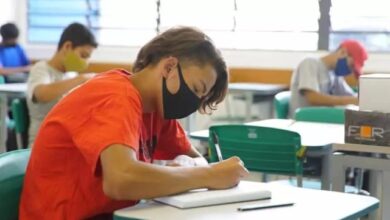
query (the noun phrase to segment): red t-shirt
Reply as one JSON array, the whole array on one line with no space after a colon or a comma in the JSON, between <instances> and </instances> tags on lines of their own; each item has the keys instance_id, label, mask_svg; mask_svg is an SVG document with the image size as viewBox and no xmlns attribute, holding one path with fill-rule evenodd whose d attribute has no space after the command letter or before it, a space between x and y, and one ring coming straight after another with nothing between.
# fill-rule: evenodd
<instances>
[{"instance_id":1,"label":"red t-shirt","mask_svg":"<svg viewBox=\"0 0 390 220\"><path fill-rule=\"evenodd\" d=\"M42 124L34 144L25 177L20 206L20 219L38 220L47 219L55 220L66 219L83 219L93 217L105 213L111 213L117 209L135 204L138 201L116 201L109 198L102 192L102 172L99 158L102 151L112 144L122 144L128 146L137 152L139 160L150 162L150 159L171 159L180 154L186 154L190 148L190 144L177 120L165 120L156 113L143 114L140 95L129 79L129 73L122 70L113 70L100 74L74 90L60 101L49 113Z\"/></svg>"}]
</instances>

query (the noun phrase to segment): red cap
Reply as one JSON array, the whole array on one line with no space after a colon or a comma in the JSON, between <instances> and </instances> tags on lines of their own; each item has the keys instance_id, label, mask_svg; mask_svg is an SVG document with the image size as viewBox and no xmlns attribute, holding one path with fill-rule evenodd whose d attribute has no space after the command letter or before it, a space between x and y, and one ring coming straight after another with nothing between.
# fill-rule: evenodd
<instances>
[{"instance_id":1,"label":"red cap","mask_svg":"<svg viewBox=\"0 0 390 220\"><path fill-rule=\"evenodd\" d=\"M339 46L346 49L348 54L353 58L354 64L354 70L353 70L356 77L359 77L362 73L362 68L364 64L365 60L367 60L368 56L367 52L361 43L355 40L349 39L348 40L344 40Z\"/></svg>"}]
</instances>

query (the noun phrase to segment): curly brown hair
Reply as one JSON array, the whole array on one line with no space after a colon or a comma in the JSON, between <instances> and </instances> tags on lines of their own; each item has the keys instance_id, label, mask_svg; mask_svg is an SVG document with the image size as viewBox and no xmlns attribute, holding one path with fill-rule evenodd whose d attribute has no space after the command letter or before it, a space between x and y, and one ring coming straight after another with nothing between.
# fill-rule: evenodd
<instances>
[{"instance_id":1,"label":"curly brown hair","mask_svg":"<svg viewBox=\"0 0 390 220\"><path fill-rule=\"evenodd\" d=\"M217 74L216 82L207 95L203 97L199 110L204 113L211 111L216 109L217 104L223 101L226 95L228 82L228 72L226 64L219 50L214 45L211 39L201 31L191 27L176 27L168 30L153 38L152 40L142 47L133 66L133 72L136 73L150 65L155 65L163 58L171 56L176 57L180 62L182 66L188 64L194 64L202 67L209 64L214 68Z\"/></svg>"}]
</instances>

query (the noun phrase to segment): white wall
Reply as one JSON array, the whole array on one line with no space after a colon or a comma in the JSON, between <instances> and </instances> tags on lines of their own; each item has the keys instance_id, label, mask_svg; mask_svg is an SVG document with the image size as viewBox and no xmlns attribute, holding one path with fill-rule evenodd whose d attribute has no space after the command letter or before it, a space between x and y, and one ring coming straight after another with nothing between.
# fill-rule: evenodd
<instances>
[{"instance_id":1,"label":"white wall","mask_svg":"<svg viewBox=\"0 0 390 220\"><path fill-rule=\"evenodd\" d=\"M326 52L301 52L279 51L245 50L222 50L229 66L234 67L264 68L287 69L291 69L295 67L301 59L307 56L321 56ZM26 16L27 12L26 8L27 4L27 0L1 0L2 8L0 12L3 11L3 2L8 8L7 12L13 8L15 14L9 13L8 17L16 22L20 28L22 33L20 41L25 47L31 59L47 59L53 54L56 48L56 45L30 45L26 43L27 41L23 34L26 34L27 21ZM93 54L91 61L100 62L127 63L133 63L139 48L121 47L106 47L100 46ZM390 53L369 53L369 59L366 63L364 70L370 72L390 72Z\"/></svg>"},{"instance_id":2,"label":"white wall","mask_svg":"<svg viewBox=\"0 0 390 220\"><path fill-rule=\"evenodd\" d=\"M0 24L3 24L11 21L15 21L16 19L15 6L15 2L20 0L13 1L11 0L1 0L0 3Z\"/></svg>"}]
</instances>

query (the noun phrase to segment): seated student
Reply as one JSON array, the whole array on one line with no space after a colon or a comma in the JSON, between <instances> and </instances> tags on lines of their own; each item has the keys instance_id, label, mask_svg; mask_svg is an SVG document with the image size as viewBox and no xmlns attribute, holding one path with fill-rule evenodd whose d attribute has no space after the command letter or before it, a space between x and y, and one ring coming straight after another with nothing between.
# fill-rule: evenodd
<instances>
[{"instance_id":1,"label":"seated student","mask_svg":"<svg viewBox=\"0 0 390 220\"><path fill-rule=\"evenodd\" d=\"M17 43L17 39L19 35L19 31L16 25L12 23L6 23L0 27L0 34L2 38L2 42L0 44L0 75L3 75L6 83L26 82L30 68L30 63L24 51L21 46Z\"/></svg>"},{"instance_id":2,"label":"seated student","mask_svg":"<svg viewBox=\"0 0 390 220\"><path fill-rule=\"evenodd\" d=\"M355 94L348 84L344 81L344 76L354 73L357 78L361 74L361 70L367 57L367 53L365 49L358 41L352 40L346 40L342 42L337 50L327 55L320 58L307 58L302 61L294 71L291 82L291 96L289 113L291 118L293 117L296 109L301 107L310 106L332 106L354 104L358 104L358 100Z\"/></svg>"},{"instance_id":3,"label":"seated student","mask_svg":"<svg viewBox=\"0 0 390 220\"><path fill-rule=\"evenodd\" d=\"M139 199L148 199L178 193L197 188L223 189L235 186L248 173L239 158L235 157L208 166L196 149L192 147L177 119L185 117L198 110L208 112L224 99L227 90L228 76L226 64L208 36L194 28L182 27L168 30L157 36L141 48L133 67L134 74L121 70L113 70L100 74L68 94L54 107L45 119L37 136L26 173L20 207L20 219L84 219L103 216L112 217L112 212L117 209L137 204ZM170 160L179 155L186 155L202 166L163 166L150 163L154 160Z\"/></svg>"},{"instance_id":4,"label":"seated student","mask_svg":"<svg viewBox=\"0 0 390 220\"><path fill-rule=\"evenodd\" d=\"M31 146L35 138L41 123L46 115L57 102L71 89L83 83L95 74L79 74L75 77L71 78L64 73L71 72L80 72L86 69L88 60L97 45L95 38L91 32L83 25L78 23L74 23L66 27L62 34L55 55L48 61L41 61L36 63L32 68L28 79L27 102L30 117L29 136L29 146Z\"/></svg>"}]
</instances>

